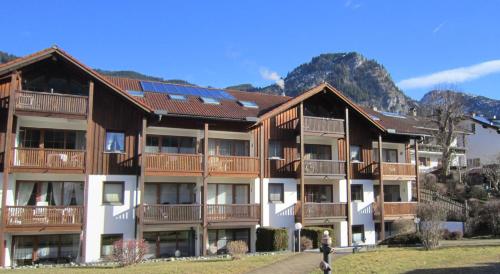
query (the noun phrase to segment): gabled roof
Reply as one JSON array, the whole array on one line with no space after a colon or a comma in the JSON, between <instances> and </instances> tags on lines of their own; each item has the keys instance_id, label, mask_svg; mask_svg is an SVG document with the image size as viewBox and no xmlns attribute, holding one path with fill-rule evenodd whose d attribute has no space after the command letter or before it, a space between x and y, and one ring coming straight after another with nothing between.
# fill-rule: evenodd
<instances>
[{"instance_id":1,"label":"gabled roof","mask_svg":"<svg viewBox=\"0 0 500 274\"><path fill-rule=\"evenodd\" d=\"M259 117L259 121L262 121L278 114L292 107L297 105L316 94L323 92L331 92L349 106L358 112L377 128L385 133L386 131L385 127L377 121L370 118L369 114L364 111L364 109L353 102L347 97L340 92L332 86L327 83L323 83L289 100L285 103L276 108L275 108L264 114Z\"/></svg>"},{"instance_id":2,"label":"gabled roof","mask_svg":"<svg viewBox=\"0 0 500 274\"><path fill-rule=\"evenodd\" d=\"M142 102L136 99L124 91L95 71L89 67L88 67L61 49L54 45L53 47L45 49L35 53L22 57L0 65L0 74L7 73L37 62L44 59L48 58L56 54L71 63L75 65L87 73L92 77L97 80L140 108L150 113L152 110L149 106Z\"/></svg>"},{"instance_id":3,"label":"gabled roof","mask_svg":"<svg viewBox=\"0 0 500 274\"><path fill-rule=\"evenodd\" d=\"M140 83L141 80L127 78L108 76L104 76L108 81L112 82L123 90L136 91L142 92L143 97L136 97L134 98L148 105L155 111L167 112L167 115L193 117L201 117L210 118L249 121L255 121L255 119L261 115L291 99L290 97L274 95L256 92L248 92L233 90L223 90L236 99L234 100L219 100L220 104L207 104L202 102L199 96L186 96L186 101L172 100L167 93L144 91ZM241 105L238 101L250 101L256 104L259 108L248 108ZM204 90L208 93L219 89L196 87ZM172 85L183 87L192 87L194 86L173 84Z\"/></svg>"},{"instance_id":4,"label":"gabled roof","mask_svg":"<svg viewBox=\"0 0 500 274\"><path fill-rule=\"evenodd\" d=\"M480 124L485 127L488 127L492 129L496 130L500 132L500 119L496 119L498 118L495 116L492 118L487 118L483 116L473 115L470 118L471 120Z\"/></svg>"}]
</instances>

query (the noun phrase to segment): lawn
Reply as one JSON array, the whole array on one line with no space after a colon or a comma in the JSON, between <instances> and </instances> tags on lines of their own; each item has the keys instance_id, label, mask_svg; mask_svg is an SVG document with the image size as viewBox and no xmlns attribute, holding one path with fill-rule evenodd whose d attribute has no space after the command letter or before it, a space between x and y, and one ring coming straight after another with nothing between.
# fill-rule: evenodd
<instances>
[{"instance_id":1,"label":"lawn","mask_svg":"<svg viewBox=\"0 0 500 274\"><path fill-rule=\"evenodd\" d=\"M282 253L274 255L248 256L238 260L228 260L230 259L211 261L177 261L169 262L147 263L134 266L119 268L108 268L104 267L88 268L50 268L28 269L18 269L5 271L4 273L13 274L68 274L72 273L79 274L134 274L138 273L143 274L160 274L164 273L173 274L189 274L193 273L214 274L223 274L244 273L249 271L272 263L286 258L293 253Z\"/></svg>"},{"instance_id":2,"label":"lawn","mask_svg":"<svg viewBox=\"0 0 500 274\"><path fill-rule=\"evenodd\" d=\"M451 273L500 273L500 246L489 247L462 247L444 248L431 251L427 251L414 249L394 248L388 248L380 250L343 256L333 261L333 273ZM317 271L313 274L318 274L323 272Z\"/></svg>"}]
</instances>

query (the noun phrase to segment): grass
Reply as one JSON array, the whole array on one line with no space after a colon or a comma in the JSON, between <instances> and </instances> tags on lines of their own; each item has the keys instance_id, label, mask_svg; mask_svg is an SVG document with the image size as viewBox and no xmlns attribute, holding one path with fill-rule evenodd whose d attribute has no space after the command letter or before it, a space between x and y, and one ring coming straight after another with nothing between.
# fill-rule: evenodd
<instances>
[{"instance_id":1,"label":"grass","mask_svg":"<svg viewBox=\"0 0 500 274\"><path fill-rule=\"evenodd\" d=\"M223 259L225 260L203 261L179 261L151 263L140 264L135 266L116 268L109 267L81 268L65 268L61 267L53 268L23 269L8 270L3 273L12 274L74 274L133 274L137 273L146 274L160 274L164 273L175 274L201 273L206 274L223 274L244 273L257 268L270 264L288 257L293 253L280 253L282 254L255 256L247 256L237 260Z\"/></svg>"},{"instance_id":2,"label":"grass","mask_svg":"<svg viewBox=\"0 0 500 274\"><path fill-rule=\"evenodd\" d=\"M430 251L426 251L418 249L393 248L389 248L368 252L358 253L337 258L333 263L333 273L447 273L451 272L456 273L500 273L500 246L491 246L487 247L462 247L444 248ZM322 273L318 270L312 273L317 274Z\"/></svg>"}]
</instances>

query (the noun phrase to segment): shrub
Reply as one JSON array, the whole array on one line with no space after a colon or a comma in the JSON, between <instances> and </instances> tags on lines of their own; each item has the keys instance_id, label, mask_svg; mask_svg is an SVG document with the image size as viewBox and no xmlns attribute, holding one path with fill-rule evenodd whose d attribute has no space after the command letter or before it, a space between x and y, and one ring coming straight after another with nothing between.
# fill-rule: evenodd
<instances>
[{"instance_id":1,"label":"shrub","mask_svg":"<svg viewBox=\"0 0 500 274\"><path fill-rule=\"evenodd\" d=\"M313 248L317 248L321 247L321 240L323 236L324 231L326 230L330 233L329 234L332 239L332 243L335 243L335 237L334 230L330 228L318 227L306 227L301 230L301 236L307 237L307 238L311 239L313 247Z\"/></svg>"},{"instance_id":2,"label":"shrub","mask_svg":"<svg viewBox=\"0 0 500 274\"><path fill-rule=\"evenodd\" d=\"M313 247L313 245L312 240L307 237L303 236L300 239L301 250L305 250L312 249Z\"/></svg>"},{"instance_id":3,"label":"shrub","mask_svg":"<svg viewBox=\"0 0 500 274\"><path fill-rule=\"evenodd\" d=\"M408 234L403 234L397 235L387 238L380 243L381 245L396 246L410 246L419 244L423 244L419 234L415 233L406 233Z\"/></svg>"},{"instance_id":4,"label":"shrub","mask_svg":"<svg viewBox=\"0 0 500 274\"><path fill-rule=\"evenodd\" d=\"M259 227L256 232L257 236L256 245L257 252L274 251L280 251L288 249L288 230L284 228L279 228Z\"/></svg>"},{"instance_id":5,"label":"shrub","mask_svg":"<svg viewBox=\"0 0 500 274\"><path fill-rule=\"evenodd\" d=\"M113 252L110 258L124 266L135 264L141 262L148 251L148 247L147 243L143 240L119 240L113 244Z\"/></svg>"},{"instance_id":6,"label":"shrub","mask_svg":"<svg viewBox=\"0 0 500 274\"><path fill-rule=\"evenodd\" d=\"M396 235L405 234L407 234L415 232L415 222L414 224L413 220L406 220L402 219L400 220L395 220L392 224L392 228L394 231Z\"/></svg>"},{"instance_id":7,"label":"shrub","mask_svg":"<svg viewBox=\"0 0 500 274\"><path fill-rule=\"evenodd\" d=\"M437 205L433 203L427 204L419 204L417 208L417 216L421 219L419 235L422 241L423 246L427 250L433 249L439 246L439 241L441 237L442 232L441 227L442 222L445 220L446 215L444 211L440 209Z\"/></svg>"},{"instance_id":8,"label":"shrub","mask_svg":"<svg viewBox=\"0 0 500 274\"><path fill-rule=\"evenodd\" d=\"M463 235L464 234L460 231L456 231L450 232L450 231L446 229L442 231L442 239L447 240L458 240L462 239Z\"/></svg>"},{"instance_id":9,"label":"shrub","mask_svg":"<svg viewBox=\"0 0 500 274\"><path fill-rule=\"evenodd\" d=\"M244 241L230 241L227 245L226 247L228 252L234 259L238 259L242 257L244 254L248 252L248 247L246 242Z\"/></svg>"}]
</instances>

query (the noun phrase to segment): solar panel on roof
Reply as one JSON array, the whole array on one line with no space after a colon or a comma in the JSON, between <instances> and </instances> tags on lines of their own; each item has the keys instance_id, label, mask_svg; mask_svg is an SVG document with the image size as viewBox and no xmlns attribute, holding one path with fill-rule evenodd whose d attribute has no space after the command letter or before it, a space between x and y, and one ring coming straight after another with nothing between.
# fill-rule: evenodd
<instances>
[{"instance_id":1,"label":"solar panel on roof","mask_svg":"<svg viewBox=\"0 0 500 274\"><path fill-rule=\"evenodd\" d=\"M406 117L400 114L391 112L380 112L385 116L397 118L400 118L405 119Z\"/></svg>"},{"instance_id":2,"label":"solar panel on roof","mask_svg":"<svg viewBox=\"0 0 500 274\"><path fill-rule=\"evenodd\" d=\"M172 84L165 83L144 81L140 81L141 86L144 91L157 92L170 94L174 94L190 96L209 97L222 100L236 100L232 95L225 91L220 89L211 89L199 87L191 86L184 86Z\"/></svg>"}]
</instances>

